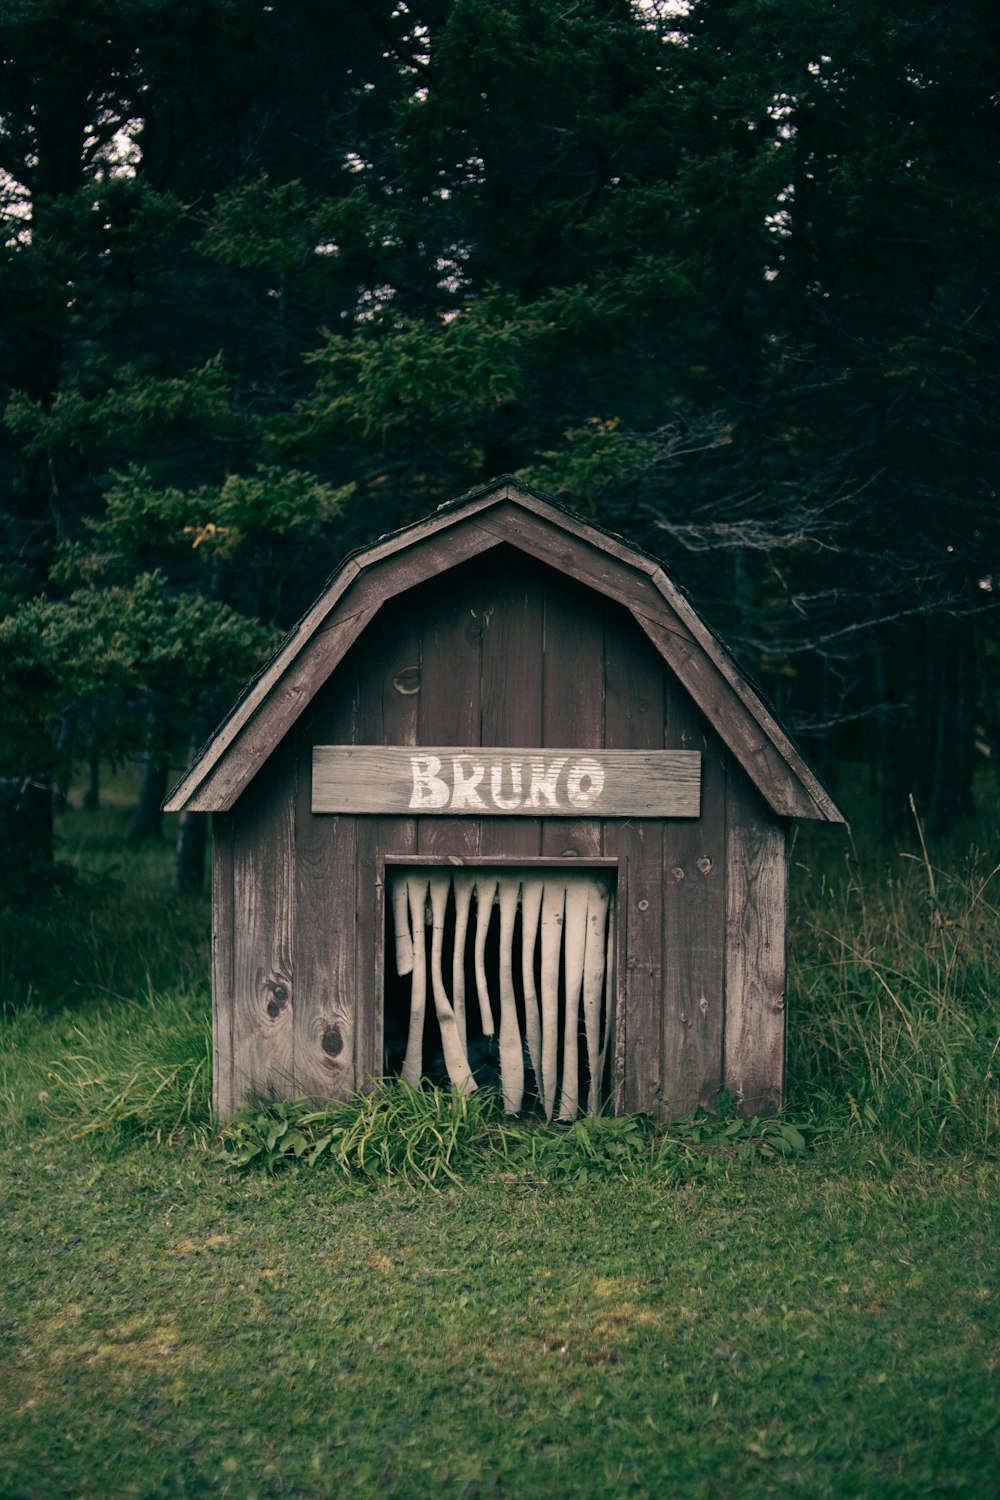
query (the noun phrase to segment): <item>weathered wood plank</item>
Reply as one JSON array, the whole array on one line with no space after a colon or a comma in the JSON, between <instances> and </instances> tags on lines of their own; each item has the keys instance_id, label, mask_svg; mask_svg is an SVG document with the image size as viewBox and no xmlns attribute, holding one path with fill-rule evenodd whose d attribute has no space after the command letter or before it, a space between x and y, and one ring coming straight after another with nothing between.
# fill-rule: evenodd
<instances>
[{"instance_id":1,"label":"weathered wood plank","mask_svg":"<svg viewBox=\"0 0 1000 1500\"><path fill-rule=\"evenodd\" d=\"M213 1025L213 1108L218 1118L226 1120L233 1111L233 930L233 822L231 814L217 813L212 818L212 1003Z\"/></svg>"},{"instance_id":2,"label":"weathered wood plank","mask_svg":"<svg viewBox=\"0 0 1000 1500\"><path fill-rule=\"evenodd\" d=\"M751 720L757 724L779 757L785 773L798 787L789 792L789 804L799 805L800 794L804 794L812 808L804 813L789 812L781 815L806 817L839 823L847 823L844 813L722 644L683 593L661 568L652 573L652 581L675 617L674 629L677 634L687 634L693 643L702 650L731 689ZM776 811L768 786L757 783L768 804ZM754 781L751 767L744 767Z\"/></svg>"},{"instance_id":3,"label":"weathered wood plank","mask_svg":"<svg viewBox=\"0 0 1000 1500\"><path fill-rule=\"evenodd\" d=\"M636 619L753 782L765 792L768 803L781 816L815 818L820 815L811 793L807 791L782 754L775 746L761 721L764 711L761 703L759 716L750 713L718 667L701 646L672 629L669 624L636 614Z\"/></svg>"},{"instance_id":4,"label":"weathered wood plank","mask_svg":"<svg viewBox=\"0 0 1000 1500\"><path fill-rule=\"evenodd\" d=\"M214 755L215 740L211 748L212 769L205 771L208 756L202 757L192 773L170 796L167 806L172 810L184 805L198 811L231 806L273 748L280 741L384 603L425 581L428 575L452 568L496 544L474 528L459 528L436 540L433 560L419 548L412 554L401 554L389 564L368 562L339 598L341 608L335 617L315 626L311 635L297 629L298 652L290 654L286 646L278 654L283 667L277 677L270 668L266 674L268 687L256 683L248 697L253 707L240 705L219 733L228 738L224 754ZM309 614L321 620L320 600Z\"/></svg>"},{"instance_id":5,"label":"weathered wood plank","mask_svg":"<svg viewBox=\"0 0 1000 1500\"><path fill-rule=\"evenodd\" d=\"M470 575L468 567L458 570L448 588L422 589L422 665L418 712L419 744L461 745L478 746L480 737L481 667L484 604L479 570ZM472 858L479 850L480 825L474 815L443 818L433 816L417 821L417 846L421 853Z\"/></svg>"},{"instance_id":6,"label":"weathered wood plank","mask_svg":"<svg viewBox=\"0 0 1000 1500\"><path fill-rule=\"evenodd\" d=\"M545 579L544 619L543 742L553 763L564 756L553 747L568 746L591 753L575 758L575 765L607 763L604 782L596 796L597 777L592 777L582 804L570 795L559 798L561 816L546 816L542 826L542 852L557 857L594 856L602 854L601 816L613 816L616 805L628 817L629 793L635 794L645 773L637 764L619 771L604 746L604 622L601 604L579 586L550 572ZM666 786L661 784L655 795L667 798ZM567 771L574 758L566 755Z\"/></svg>"},{"instance_id":7,"label":"weathered wood plank","mask_svg":"<svg viewBox=\"0 0 1000 1500\"><path fill-rule=\"evenodd\" d=\"M667 1118L678 1118L699 1105L713 1109L722 1080L722 1042L724 1017L726 902L725 867L726 751L691 701L674 685L669 683L666 701L666 740L671 746L697 749L703 756L702 815L696 823L670 822L665 825L664 870L664 974L662 1024L663 1109Z\"/></svg>"},{"instance_id":8,"label":"weathered wood plank","mask_svg":"<svg viewBox=\"0 0 1000 1500\"><path fill-rule=\"evenodd\" d=\"M356 607L352 601L347 610L315 633L302 647L299 655L286 658L286 652L279 653L286 662L284 673L261 699L258 683L248 696L258 705L251 715L244 713L242 705L223 726L219 736L232 736L225 752L215 756L216 741L211 742L214 766L201 776L198 787L185 800L179 787L165 805L168 811L185 805L193 810L221 810L230 809L327 678L374 617L377 606Z\"/></svg>"},{"instance_id":9,"label":"weathered wood plank","mask_svg":"<svg viewBox=\"0 0 1000 1500\"><path fill-rule=\"evenodd\" d=\"M345 594L361 570L356 560L348 558L342 565L335 576L288 636L216 731L195 762L173 790L164 804L164 810L170 812L180 811L185 806L193 807L192 797L206 786L211 773L260 706L271 694L310 640L325 627ZM340 609L336 617L337 623L343 622L353 611ZM221 810L214 799L205 810Z\"/></svg>"},{"instance_id":10,"label":"weathered wood plank","mask_svg":"<svg viewBox=\"0 0 1000 1500\"><path fill-rule=\"evenodd\" d=\"M417 747L317 745L313 753L313 812L445 817L452 823L467 815L575 820L554 834L555 840L572 834L578 823L618 817L698 818L700 805L700 755L690 751L639 751L559 748L507 749L422 744ZM581 738L588 741L593 735L583 728ZM592 830L584 838L598 837Z\"/></svg>"},{"instance_id":11,"label":"weathered wood plank","mask_svg":"<svg viewBox=\"0 0 1000 1500\"><path fill-rule=\"evenodd\" d=\"M233 1103L236 1108L253 1092L294 1095L293 1015L295 1001L292 962L292 939L294 892L294 863L295 749L293 739L282 746L247 790L234 815L233 868Z\"/></svg>"},{"instance_id":12,"label":"weathered wood plank","mask_svg":"<svg viewBox=\"0 0 1000 1500\"><path fill-rule=\"evenodd\" d=\"M357 879L354 982L358 999L356 1037L357 1077L362 1087L369 1078L381 1076L383 1069L384 898L383 858L417 853L415 818L366 815L357 817ZM366 743L415 747L418 734L419 699L422 688L421 622L403 600L382 611L358 649L359 699L357 736Z\"/></svg>"},{"instance_id":13,"label":"weathered wood plank","mask_svg":"<svg viewBox=\"0 0 1000 1500\"><path fill-rule=\"evenodd\" d=\"M588 527L573 525L556 510L543 515L540 507L530 512L519 496L515 501L503 501L471 523L485 536L491 537L495 543L507 542L524 550L530 556L549 565L558 576L571 579L627 607L659 612L662 607L657 590L648 577L657 565L651 563L647 572L642 554L632 553L631 564L603 546L609 539Z\"/></svg>"},{"instance_id":14,"label":"weathered wood plank","mask_svg":"<svg viewBox=\"0 0 1000 1500\"><path fill-rule=\"evenodd\" d=\"M777 814L844 821L839 808L731 658L663 570L626 544L571 519L510 481L460 506L444 511L351 559L227 720L168 800L168 809L219 810L230 806L377 609L389 599L439 573L505 543L631 609Z\"/></svg>"},{"instance_id":15,"label":"weathered wood plank","mask_svg":"<svg viewBox=\"0 0 1000 1500\"><path fill-rule=\"evenodd\" d=\"M360 995L354 982L356 889L357 825L355 818L319 816L311 811L311 756L317 738L351 744L356 732L357 683L354 657L340 666L297 724L296 858L295 925L293 947L296 999L293 1028L295 1077L298 1093L319 1098L346 1097L356 1088L355 1049L356 1013Z\"/></svg>"},{"instance_id":16,"label":"weathered wood plank","mask_svg":"<svg viewBox=\"0 0 1000 1500\"><path fill-rule=\"evenodd\" d=\"M631 819L604 823L604 853L620 857L624 871L617 912L621 953L620 989L622 996L616 1052L619 1089L618 1107L626 1111L657 1108L661 1093L660 1018L663 988L663 822L656 820ZM609 750L621 746L662 750L664 730L663 665L625 610L608 607L605 620L605 738Z\"/></svg>"},{"instance_id":17,"label":"weathered wood plank","mask_svg":"<svg viewBox=\"0 0 1000 1500\"><path fill-rule=\"evenodd\" d=\"M543 585L536 569L526 565L518 554L507 554L507 564L490 569L487 592L488 604L483 617L481 715L482 746L540 745L542 741ZM481 849L483 854L538 856L541 846L541 822L524 818L499 821L489 817L482 822Z\"/></svg>"},{"instance_id":18,"label":"weathered wood plank","mask_svg":"<svg viewBox=\"0 0 1000 1500\"><path fill-rule=\"evenodd\" d=\"M786 945L787 877L786 827L772 815L755 789L742 776L730 775L727 803L727 949L724 1084L739 1099L741 1112L750 1116L780 1108L784 1095L786 1019Z\"/></svg>"}]
</instances>

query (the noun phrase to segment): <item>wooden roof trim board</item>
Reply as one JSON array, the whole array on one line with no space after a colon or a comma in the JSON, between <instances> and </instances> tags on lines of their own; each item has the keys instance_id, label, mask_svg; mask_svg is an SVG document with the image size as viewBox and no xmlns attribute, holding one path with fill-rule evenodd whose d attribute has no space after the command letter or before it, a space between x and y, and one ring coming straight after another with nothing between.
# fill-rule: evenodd
<instances>
[{"instance_id":1,"label":"wooden roof trim board","mask_svg":"<svg viewBox=\"0 0 1000 1500\"><path fill-rule=\"evenodd\" d=\"M846 822L846 818L834 799L804 759L781 726L716 636L705 623L683 593L660 568L654 582L661 593L691 632L693 638L708 655L739 699L758 722L785 761L792 765L815 805L817 811L810 815L834 822Z\"/></svg>"},{"instance_id":2,"label":"wooden roof trim board","mask_svg":"<svg viewBox=\"0 0 1000 1500\"><path fill-rule=\"evenodd\" d=\"M447 504L432 515L348 558L317 600L247 689L165 803L166 810L227 811L385 601L450 567L502 544L512 545L622 604L631 612L777 814L842 822L845 817L718 639L656 560L548 501L515 480L504 479L471 496Z\"/></svg>"}]
</instances>

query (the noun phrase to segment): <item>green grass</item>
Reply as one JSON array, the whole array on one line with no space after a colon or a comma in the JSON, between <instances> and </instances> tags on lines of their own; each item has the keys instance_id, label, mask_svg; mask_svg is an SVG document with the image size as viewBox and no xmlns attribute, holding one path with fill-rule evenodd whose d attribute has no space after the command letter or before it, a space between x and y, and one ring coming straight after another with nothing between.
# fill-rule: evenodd
<instances>
[{"instance_id":1,"label":"green grass","mask_svg":"<svg viewBox=\"0 0 1000 1500\"><path fill-rule=\"evenodd\" d=\"M532 1130L506 1125L485 1102L395 1090L325 1112L258 1105L219 1142L208 1107L207 902L175 903L168 894L169 843L149 854L123 849L124 802L95 817L72 811L60 822L64 850L84 873L44 910L7 914L0 932L8 998L0 1032L0 1163L4 1184L0 1277L0 1496L11 1497L499 1497L900 1496L991 1494L1000 1457L996 1395L1000 1340L997 1294L997 897L987 861L945 849L850 859L804 837L794 851L790 1075L793 1093L789 1125L694 1122L663 1135L640 1120Z\"/></svg>"},{"instance_id":2,"label":"green grass","mask_svg":"<svg viewBox=\"0 0 1000 1500\"><path fill-rule=\"evenodd\" d=\"M830 1147L793 1166L731 1164L723 1175L678 1187L670 1180L596 1180L571 1188L501 1171L440 1192L390 1180L361 1194L344 1192L331 1172L233 1176L203 1153L141 1145L95 1157L75 1141L36 1151L26 1141L9 1153L0 1493L12 1496L390 1495L631 1496L988 1494L996 1471L996 1175L988 1165L884 1166Z\"/></svg>"},{"instance_id":3,"label":"green grass","mask_svg":"<svg viewBox=\"0 0 1000 1500\"><path fill-rule=\"evenodd\" d=\"M0 906L0 991L8 1008L31 1006L50 1012L99 998L130 999L154 989L159 992L205 984L209 969L210 909L208 898L176 898L169 887L176 818L164 818L164 839L132 848L126 842L135 790L135 776L124 770L102 788L103 805L99 812L82 811L76 791L70 809L56 819L56 853L60 878L49 902Z\"/></svg>"}]
</instances>

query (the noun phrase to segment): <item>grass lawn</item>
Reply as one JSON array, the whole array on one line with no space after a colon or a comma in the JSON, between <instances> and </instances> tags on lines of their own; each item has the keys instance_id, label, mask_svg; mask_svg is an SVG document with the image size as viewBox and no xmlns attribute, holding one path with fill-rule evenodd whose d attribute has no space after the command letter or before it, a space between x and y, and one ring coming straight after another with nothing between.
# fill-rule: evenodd
<instances>
[{"instance_id":1,"label":"grass lawn","mask_svg":"<svg viewBox=\"0 0 1000 1500\"><path fill-rule=\"evenodd\" d=\"M0 1494L23 1497L224 1495L501 1496L915 1495L996 1493L998 1430L997 1180L992 1165L872 1165L856 1152L826 1145L797 1163L727 1164L717 1176L692 1182L596 1180L561 1187L494 1170L458 1188L418 1190L398 1182L347 1194L331 1170L236 1178L195 1148L138 1147L95 1154L79 1142L37 1150L24 1141L7 1150Z\"/></svg>"},{"instance_id":2,"label":"grass lawn","mask_svg":"<svg viewBox=\"0 0 1000 1500\"><path fill-rule=\"evenodd\" d=\"M436 1190L396 1177L360 1182L326 1161L238 1173L220 1161L205 1101L205 904L182 908L166 894L162 862L122 852L114 807L85 829L79 813L65 820L83 884L0 927L0 959L9 1002L0 1027L2 1218L0 1262L0 1497L334 1496L583 1497L996 1495L1000 1465L995 957L1000 929L978 879L938 880L931 916L897 879L885 900L870 887L822 887L795 920L800 963L792 1011L796 1118L825 1126L810 1149L788 1160L719 1149L670 1165L606 1161L584 1181L517 1158L477 1157ZM157 1142L156 1119L182 1127Z\"/></svg>"}]
</instances>

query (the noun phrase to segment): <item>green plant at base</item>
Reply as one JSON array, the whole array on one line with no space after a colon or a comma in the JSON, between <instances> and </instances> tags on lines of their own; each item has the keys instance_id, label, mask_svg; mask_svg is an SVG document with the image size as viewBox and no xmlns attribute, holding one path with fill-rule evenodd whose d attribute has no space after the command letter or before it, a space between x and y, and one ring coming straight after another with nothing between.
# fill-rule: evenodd
<instances>
[{"instance_id":1,"label":"green plant at base","mask_svg":"<svg viewBox=\"0 0 1000 1500\"><path fill-rule=\"evenodd\" d=\"M210 1128L211 1034L201 996L150 997L141 1005L125 1006L106 1020L91 1019L85 1027L74 1023L71 1034L83 1045L52 1062L43 1099L48 1115L74 1138L93 1137L113 1146L137 1136L169 1141L192 1134L205 1141ZM134 1024L124 1027L122 1009Z\"/></svg>"},{"instance_id":2,"label":"green plant at base","mask_svg":"<svg viewBox=\"0 0 1000 1500\"><path fill-rule=\"evenodd\" d=\"M503 1118L496 1100L485 1094L467 1096L432 1087L416 1090L398 1081L384 1081L370 1093L317 1108L306 1101L259 1099L237 1114L221 1133L222 1159L235 1168L263 1167L269 1175L286 1165L328 1163L353 1179L401 1176L429 1185L459 1181L484 1169L504 1171L509 1177L584 1183L591 1177L689 1177L712 1171L710 1162L792 1157L804 1153L819 1128L794 1124L780 1117L721 1120L700 1110L668 1126L657 1126L648 1115L589 1116L564 1125Z\"/></svg>"}]
</instances>

